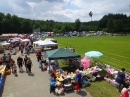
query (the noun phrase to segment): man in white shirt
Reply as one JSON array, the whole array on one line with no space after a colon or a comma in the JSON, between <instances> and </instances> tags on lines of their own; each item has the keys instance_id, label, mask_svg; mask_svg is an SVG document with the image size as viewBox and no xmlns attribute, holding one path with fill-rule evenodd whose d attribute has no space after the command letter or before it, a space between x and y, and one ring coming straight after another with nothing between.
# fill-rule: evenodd
<instances>
[{"instance_id":1,"label":"man in white shirt","mask_svg":"<svg viewBox=\"0 0 130 97\"><path fill-rule=\"evenodd\" d=\"M72 47L70 46L69 50L72 51Z\"/></svg>"}]
</instances>

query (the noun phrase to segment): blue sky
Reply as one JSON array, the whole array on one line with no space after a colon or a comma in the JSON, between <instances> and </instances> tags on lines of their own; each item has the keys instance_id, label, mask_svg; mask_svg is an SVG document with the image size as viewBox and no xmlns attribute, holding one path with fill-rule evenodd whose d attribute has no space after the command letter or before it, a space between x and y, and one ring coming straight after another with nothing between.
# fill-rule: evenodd
<instances>
[{"instance_id":1,"label":"blue sky","mask_svg":"<svg viewBox=\"0 0 130 97\"><path fill-rule=\"evenodd\" d=\"M2 12L6 14L9 13L13 15L14 14L20 17L32 19L39 20L52 20L62 22L73 22L77 19L80 19L81 22L86 22L91 21L91 19L88 14L91 10L93 12L93 16L92 19L95 20L99 20L105 15L112 13L114 14L119 13L127 14L128 17L130 14L130 9L129 4L130 6L130 0L0 0L0 12Z\"/></svg>"}]
</instances>

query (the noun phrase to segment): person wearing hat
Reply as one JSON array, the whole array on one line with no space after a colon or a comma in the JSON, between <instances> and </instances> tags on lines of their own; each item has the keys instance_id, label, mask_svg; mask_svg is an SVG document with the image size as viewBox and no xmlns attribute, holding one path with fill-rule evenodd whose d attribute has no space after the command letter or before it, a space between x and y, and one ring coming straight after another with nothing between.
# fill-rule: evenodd
<instances>
[{"instance_id":1,"label":"person wearing hat","mask_svg":"<svg viewBox=\"0 0 130 97\"><path fill-rule=\"evenodd\" d=\"M121 86L122 84L124 87L125 80L124 82L125 78L125 71L124 73L125 69L126 68L122 68L120 71L119 70L116 78L116 82L119 83L118 87L117 87L120 92Z\"/></svg>"}]
</instances>

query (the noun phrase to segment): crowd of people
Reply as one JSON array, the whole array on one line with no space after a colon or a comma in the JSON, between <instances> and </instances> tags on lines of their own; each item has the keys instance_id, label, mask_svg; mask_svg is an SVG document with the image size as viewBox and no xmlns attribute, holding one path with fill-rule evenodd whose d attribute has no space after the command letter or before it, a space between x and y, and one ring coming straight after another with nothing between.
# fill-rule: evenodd
<instances>
[{"instance_id":1,"label":"crowd of people","mask_svg":"<svg viewBox=\"0 0 130 97\"><path fill-rule=\"evenodd\" d=\"M23 68L24 65L26 69L26 73L27 72L31 73L31 70L32 62L31 60L26 54L23 59L21 56L18 57L16 61L12 58L10 53L7 55L4 54L1 58L1 62L0 60L1 64L1 65L5 65L6 66L5 70L5 74L7 72L11 73L11 72L15 74L17 76L18 76L17 71L18 73L17 66L19 68L19 72L23 72L24 71Z\"/></svg>"},{"instance_id":2,"label":"crowd of people","mask_svg":"<svg viewBox=\"0 0 130 97\"><path fill-rule=\"evenodd\" d=\"M33 43L27 42L22 42L20 43L16 43L18 44L14 46L20 47L19 48L19 51L21 51L21 56L17 57L17 60L16 61L13 59L11 54L9 52L6 56L6 54L2 54L4 55L0 57L0 62L1 66L2 64L6 66L5 72L8 71L9 71L15 74L15 76L18 76L18 69L20 73L24 71L23 67L24 66L26 70L25 71L31 73L32 73L32 70L31 70L33 63L32 65L32 61L30 57L29 58L29 54L32 52L35 52L34 48L32 44ZM41 68L43 71L43 67L48 65L44 54L42 54L42 50L38 50L36 54L37 62L38 60L39 68ZM118 88L117 86L118 90L120 90L123 88L120 86L124 86L125 72L124 74L125 69L123 67L118 73L116 78L116 82L119 83ZM80 64L80 61L77 59L75 59L75 61L74 59L72 63L72 60L69 60L70 65L69 65L73 72L74 71L77 69L77 68L83 70L83 69L82 65L78 65ZM76 91L79 92L79 88L82 86L82 74L78 71L76 71L75 80L77 84L77 88ZM72 52L76 52L76 51L75 47L70 46L69 48L67 47L64 48L67 49L71 51ZM11 49L15 47L11 44L9 47L9 49ZM58 63L57 61L57 65L58 67ZM42 65L44 62L44 66Z\"/></svg>"},{"instance_id":3,"label":"crowd of people","mask_svg":"<svg viewBox=\"0 0 130 97\"><path fill-rule=\"evenodd\" d=\"M4 52L3 56L0 57L0 63L1 65L5 65L6 66L5 70L5 74L7 71L10 75L11 72L15 74L17 77L18 75L17 71L18 72L17 68L19 68L19 72L25 71L23 69L23 64L25 67L27 72L31 73L32 62L30 58L29 59L29 54L33 52L35 52L35 50L34 50L32 42L19 42L21 43L16 43L15 46L20 49L17 50L21 51L21 55L18 57L16 61L10 56L12 56L11 53L5 54ZM10 49L14 49L16 48L12 45L14 44L11 44L7 47ZM23 55L24 57L24 58L22 57Z\"/></svg>"},{"instance_id":4,"label":"crowd of people","mask_svg":"<svg viewBox=\"0 0 130 97\"><path fill-rule=\"evenodd\" d=\"M71 51L71 52L75 52L75 50L76 52L75 47L70 46L69 49L66 45L65 49L67 49Z\"/></svg>"}]
</instances>

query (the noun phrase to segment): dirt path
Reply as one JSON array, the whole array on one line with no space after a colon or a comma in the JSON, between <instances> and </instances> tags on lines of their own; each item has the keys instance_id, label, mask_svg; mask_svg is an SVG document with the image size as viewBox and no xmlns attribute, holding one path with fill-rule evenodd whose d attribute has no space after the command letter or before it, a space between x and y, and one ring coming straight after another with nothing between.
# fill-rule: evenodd
<instances>
[{"instance_id":1,"label":"dirt path","mask_svg":"<svg viewBox=\"0 0 130 97\"><path fill-rule=\"evenodd\" d=\"M43 72L39 69L35 54L30 54L29 56L32 60L33 63L32 72L31 74L27 73L26 74L25 67L23 67L23 68L25 72L21 73L18 72L18 77L15 77L13 74L6 76L5 83L3 89L3 91L1 97L52 97L56 96L52 93L50 95L49 88L49 78L50 78L48 73L45 71ZM85 90L80 90L82 91L78 93L79 94L72 92L65 93L65 95L60 95L57 97L63 97L61 96L66 97L92 97L88 94L90 93L86 93ZM15 60L15 62L17 58L20 54L20 53L19 51L17 54L12 56ZM11 96L12 95L14 96Z\"/></svg>"}]
</instances>

